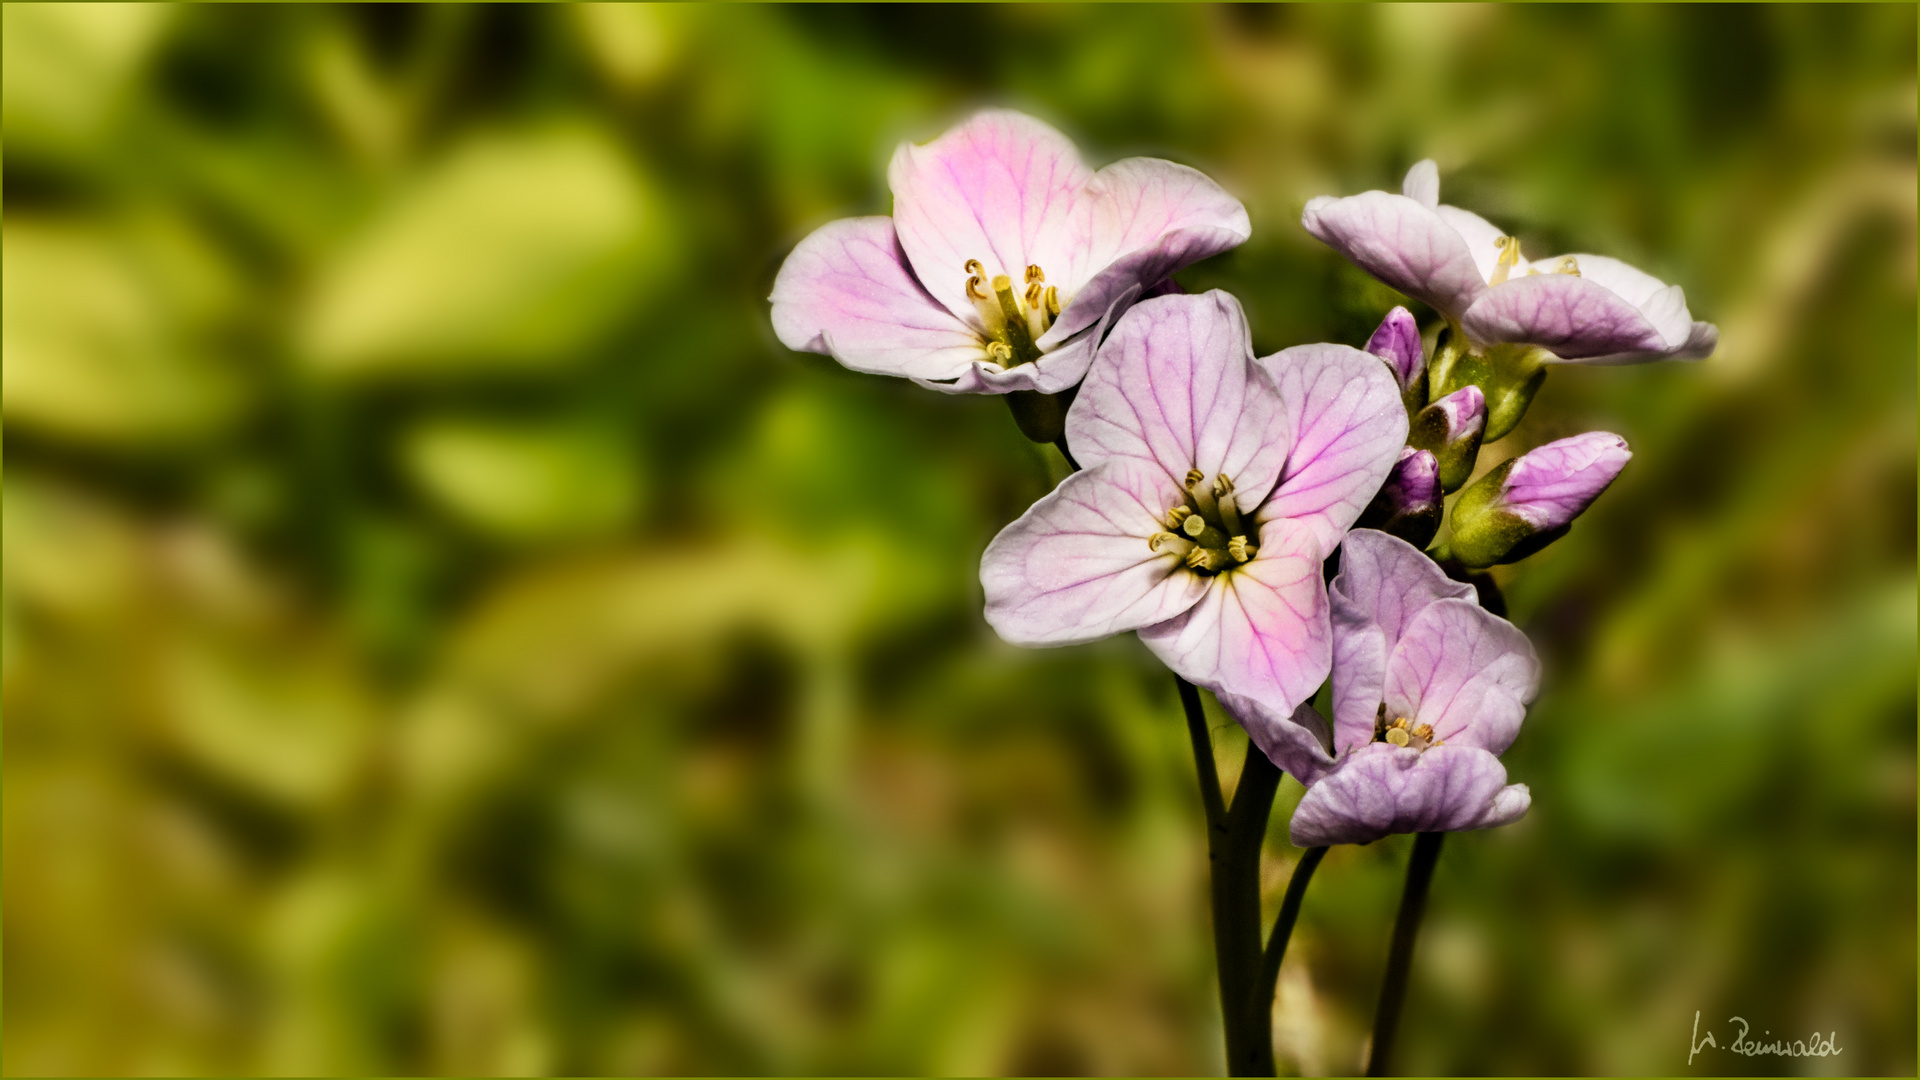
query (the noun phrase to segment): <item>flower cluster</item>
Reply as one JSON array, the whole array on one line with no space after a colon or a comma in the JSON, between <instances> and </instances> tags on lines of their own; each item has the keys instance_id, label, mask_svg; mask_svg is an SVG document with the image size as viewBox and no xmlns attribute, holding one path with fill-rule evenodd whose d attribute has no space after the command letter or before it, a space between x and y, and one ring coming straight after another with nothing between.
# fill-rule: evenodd
<instances>
[{"instance_id":1,"label":"flower cluster","mask_svg":"<svg viewBox=\"0 0 1920 1080\"><path fill-rule=\"evenodd\" d=\"M1528 261L1515 238L1468 211L1440 204L1435 163L1414 165L1398 195L1379 191L1306 203L1303 227L1380 280L1441 317L1431 355L1409 310L1393 309L1363 348L1311 343L1257 358L1240 304L1224 291L1186 296L1170 279L1176 270L1245 242L1251 230L1242 204L1198 171L1162 160L1128 159L1091 171L1065 136L1018 112L986 111L924 146L900 146L889 169L894 215L833 221L802 241L779 271L771 297L775 330L789 347L828 354L854 370L902 376L940 392L1007 394L1029 436L1059 443L1077 470L995 537L981 560L987 622L1009 643L1063 646L1132 631L1180 677L1213 691L1268 758L1308 787L1290 827L1301 846L1367 842L1390 834L1482 828L1513 821L1529 807L1527 787L1509 783L1497 756L1514 740L1538 682L1539 666L1523 633L1475 601L1474 570L1524 557L1559 538L1631 457L1620 437L1599 431L1547 444L1497 465L1470 485L1482 445L1511 432L1552 365L1702 358L1715 348L1716 328L1691 318L1681 291L1616 260L1582 253ZM1308 703L1331 680L1331 724ZM1329 589L1322 566L1340 567Z\"/></svg>"}]
</instances>

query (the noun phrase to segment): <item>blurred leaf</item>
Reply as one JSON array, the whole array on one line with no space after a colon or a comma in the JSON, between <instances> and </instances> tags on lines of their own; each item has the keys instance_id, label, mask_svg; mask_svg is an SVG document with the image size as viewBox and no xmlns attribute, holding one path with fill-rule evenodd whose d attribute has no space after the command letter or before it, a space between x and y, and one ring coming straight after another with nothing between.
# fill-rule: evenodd
<instances>
[{"instance_id":1,"label":"blurred leaf","mask_svg":"<svg viewBox=\"0 0 1920 1080\"><path fill-rule=\"evenodd\" d=\"M486 533L507 540L526 541L607 534L632 519L642 497L642 479L633 450L616 433L567 421L532 423L442 418L420 422L407 435L402 448L403 463L416 484L443 508Z\"/></svg>"},{"instance_id":2,"label":"blurred leaf","mask_svg":"<svg viewBox=\"0 0 1920 1080\"><path fill-rule=\"evenodd\" d=\"M271 641L246 642L213 636L183 635L171 642L161 659L161 712L164 732L177 750L231 783L289 807L315 812L345 795L363 763L373 720L370 705L347 667L321 650L308 647L274 648Z\"/></svg>"},{"instance_id":3,"label":"blurred leaf","mask_svg":"<svg viewBox=\"0 0 1920 1080\"><path fill-rule=\"evenodd\" d=\"M211 336L212 327L235 305L238 294L230 272L211 249L184 227L163 219L145 219L113 229L73 221L10 217L0 234L7 271L3 286L4 414L7 421L88 442L123 445L204 438L221 432L238 417L247 396L236 372L216 359Z\"/></svg>"},{"instance_id":4,"label":"blurred leaf","mask_svg":"<svg viewBox=\"0 0 1920 1080\"><path fill-rule=\"evenodd\" d=\"M303 354L317 372L336 377L412 374L464 375L476 369L542 369L564 362L640 303L671 269L670 225L658 200L627 154L593 127L578 125L479 137L456 150L401 194L323 270L298 327Z\"/></svg>"},{"instance_id":5,"label":"blurred leaf","mask_svg":"<svg viewBox=\"0 0 1920 1080\"><path fill-rule=\"evenodd\" d=\"M0 118L10 152L90 150L107 130L112 111L124 99L129 81L174 14L171 5L136 3L21 3L4 5L0 68L3 90Z\"/></svg>"}]
</instances>

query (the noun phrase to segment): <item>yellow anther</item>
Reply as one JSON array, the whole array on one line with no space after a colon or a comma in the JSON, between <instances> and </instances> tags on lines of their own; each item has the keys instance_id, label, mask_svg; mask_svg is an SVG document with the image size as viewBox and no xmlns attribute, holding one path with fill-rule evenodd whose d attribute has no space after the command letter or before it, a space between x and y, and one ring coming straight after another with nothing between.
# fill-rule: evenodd
<instances>
[{"instance_id":1,"label":"yellow anther","mask_svg":"<svg viewBox=\"0 0 1920 1080\"><path fill-rule=\"evenodd\" d=\"M1489 280L1489 285L1497 285L1505 282L1511 271L1517 264L1520 257L1519 242L1516 236L1501 236L1496 240L1501 252L1495 269Z\"/></svg>"},{"instance_id":2,"label":"yellow anther","mask_svg":"<svg viewBox=\"0 0 1920 1080\"><path fill-rule=\"evenodd\" d=\"M1409 725L1408 719L1404 717L1395 718L1391 726L1396 729L1404 730L1408 729Z\"/></svg>"},{"instance_id":3,"label":"yellow anther","mask_svg":"<svg viewBox=\"0 0 1920 1080\"><path fill-rule=\"evenodd\" d=\"M1049 285L1044 292L1044 304L1050 320L1060 315L1061 307L1058 296L1057 288Z\"/></svg>"},{"instance_id":4,"label":"yellow anther","mask_svg":"<svg viewBox=\"0 0 1920 1080\"><path fill-rule=\"evenodd\" d=\"M1204 479L1204 475L1198 468L1189 470L1184 479L1184 487L1191 491L1192 489Z\"/></svg>"},{"instance_id":5,"label":"yellow anther","mask_svg":"<svg viewBox=\"0 0 1920 1080\"><path fill-rule=\"evenodd\" d=\"M1559 260L1552 272L1556 274L1565 274L1580 277L1581 275L1576 258L1572 256L1566 256Z\"/></svg>"},{"instance_id":6,"label":"yellow anther","mask_svg":"<svg viewBox=\"0 0 1920 1080\"><path fill-rule=\"evenodd\" d=\"M1215 570L1221 569L1227 560L1226 554L1218 549L1196 546L1187 553L1185 561L1187 566L1194 569Z\"/></svg>"},{"instance_id":7,"label":"yellow anther","mask_svg":"<svg viewBox=\"0 0 1920 1080\"><path fill-rule=\"evenodd\" d=\"M1397 747L1406 747L1410 741L1410 737L1407 731L1397 726L1387 730L1385 734L1386 741Z\"/></svg>"},{"instance_id":8,"label":"yellow anther","mask_svg":"<svg viewBox=\"0 0 1920 1080\"><path fill-rule=\"evenodd\" d=\"M1433 729L1431 725L1426 723L1422 723L1412 729L1412 734L1417 737L1424 739L1431 739L1433 733Z\"/></svg>"},{"instance_id":9,"label":"yellow anther","mask_svg":"<svg viewBox=\"0 0 1920 1080\"><path fill-rule=\"evenodd\" d=\"M1244 536L1233 536L1229 542L1228 551L1231 557L1239 563L1245 563L1251 560L1257 553L1258 549L1256 545L1249 544Z\"/></svg>"},{"instance_id":10,"label":"yellow anther","mask_svg":"<svg viewBox=\"0 0 1920 1080\"><path fill-rule=\"evenodd\" d=\"M1000 365L1007 366L1012 359L1012 349L1003 342L995 341L987 345L987 351L990 358Z\"/></svg>"},{"instance_id":11,"label":"yellow anther","mask_svg":"<svg viewBox=\"0 0 1920 1080\"><path fill-rule=\"evenodd\" d=\"M1042 305L1044 290L1043 286L1037 282L1028 285L1024 295L1026 306L1030 312L1040 310Z\"/></svg>"},{"instance_id":12,"label":"yellow anther","mask_svg":"<svg viewBox=\"0 0 1920 1080\"><path fill-rule=\"evenodd\" d=\"M1212 489L1216 498L1222 498L1234 492L1234 484L1230 477L1224 474L1218 474Z\"/></svg>"},{"instance_id":13,"label":"yellow anther","mask_svg":"<svg viewBox=\"0 0 1920 1080\"><path fill-rule=\"evenodd\" d=\"M1170 532L1156 532L1150 536L1148 541L1150 550L1157 554L1165 547L1172 554L1183 555L1189 551L1192 546L1191 542Z\"/></svg>"},{"instance_id":14,"label":"yellow anther","mask_svg":"<svg viewBox=\"0 0 1920 1080\"><path fill-rule=\"evenodd\" d=\"M1181 522L1181 531L1192 537L1199 537L1208 524L1200 514L1190 514Z\"/></svg>"},{"instance_id":15,"label":"yellow anther","mask_svg":"<svg viewBox=\"0 0 1920 1080\"><path fill-rule=\"evenodd\" d=\"M1170 509L1167 513L1167 519L1171 529L1180 530L1184 522L1194 511L1184 506L1177 506Z\"/></svg>"},{"instance_id":16,"label":"yellow anther","mask_svg":"<svg viewBox=\"0 0 1920 1080\"><path fill-rule=\"evenodd\" d=\"M1030 284L1044 282L1044 271L1037 265L1030 265L1026 266L1025 277L1025 281Z\"/></svg>"},{"instance_id":17,"label":"yellow anther","mask_svg":"<svg viewBox=\"0 0 1920 1080\"><path fill-rule=\"evenodd\" d=\"M989 299L988 294L980 290L985 281L984 266L976 259L968 259L962 268L970 275L965 286L966 294L970 300L983 301Z\"/></svg>"}]
</instances>

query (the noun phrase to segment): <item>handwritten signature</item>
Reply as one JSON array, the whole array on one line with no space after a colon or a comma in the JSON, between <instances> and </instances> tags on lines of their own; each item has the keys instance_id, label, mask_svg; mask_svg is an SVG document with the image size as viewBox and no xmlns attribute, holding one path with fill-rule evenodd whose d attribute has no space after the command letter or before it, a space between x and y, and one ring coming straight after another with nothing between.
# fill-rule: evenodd
<instances>
[{"instance_id":1,"label":"handwritten signature","mask_svg":"<svg viewBox=\"0 0 1920 1080\"><path fill-rule=\"evenodd\" d=\"M1750 1057L1767 1055L1787 1057L1837 1056L1843 1050L1836 1045L1837 1033L1829 1032L1824 1037L1816 1030L1809 1039L1778 1039L1768 1042L1756 1042L1748 1039L1750 1024L1740 1016L1730 1017L1729 1022L1739 1025L1740 1031L1725 1049ZM1699 1012L1696 1011L1690 1044L1689 1065L1703 1048L1720 1049L1711 1030L1703 1037L1699 1032ZM1763 1032L1763 1037L1772 1035L1769 1029Z\"/></svg>"}]
</instances>

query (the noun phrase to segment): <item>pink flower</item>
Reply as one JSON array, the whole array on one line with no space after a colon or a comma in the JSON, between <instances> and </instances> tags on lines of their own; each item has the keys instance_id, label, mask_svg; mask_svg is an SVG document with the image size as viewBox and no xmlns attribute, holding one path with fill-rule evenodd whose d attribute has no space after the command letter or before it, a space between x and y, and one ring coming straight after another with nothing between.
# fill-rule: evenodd
<instances>
[{"instance_id":1,"label":"pink flower","mask_svg":"<svg viewBox=\"0 0 1920 1080\"><path fill-rule=\"evenodd\" d=\"M1220 699L1273 761L1309 787L1291 821L1291 838L1299 847L1368 842L1391 834L1483 828L1509 823L1524 814L1531 801L1526 785L1509 785L1498 756L1513 742L1538 684L1538 663L1530 643L1514 626L1478 607L1472 586L1449 580L1432 561L1401 540L1370 530L1355 530L1344 540L1341 572L1332 583L1333 730L1307 705L1290 715L1259 702L1227 695Z\"/></svg>"},{"instance_id":2,"label":"pink flower","mask_svg":"<svg viewBox=\"0 0 1920 1080\"><path fill-rule=\"evenodd\" d=\"M1438 203L1439 179L1434 161L1424 159L1407 172L1402 194L1372 191L1345 198L1321 196L1307 202L1302 220L1306 229L1382 282L1435 308L1462 330L1475 349L1501 344L1531 345L1546 349L1556 361L1601 364L1705 358L1717 347L1718 330L1712 323L1692 321L1681 287L1670 286L1616 259L1582 253L1530 262L1520 254L1518 241L1471 212Z\"/></svg>"},{"instance_id":3,"label":"pink flower","mask_svg":"<svg viewBox=\"0 0 1920 1080\"><path fill-rule=\"evenodd\" d=\"M1132 630L1172 669L1198 686L1252 697L1284 712L1312 694L1328 673L1331 643L1321 566L1395 464L1408 428L1397 385L1378 357L1331 343L1299 346L1256 361L1242 309L1231 296L1217 291L1198 296L1165 296L1140 302L1118 322L1097 357L1065 421L1068 446L1084 467L1001 532L982 557L987 620L1006 641L1022 645L1067 645Z\"/></svg>"},{"instance_id":4,"label":"pink flower","mask_svg":"<svg viewBox=\"0 0 1920 1080\"><path fill-rule=\"evenodd\" d=\"M1185 166L1150 158L1127 158L1095 172L1084 166L1072 142L1046 124L1017 112L992 110L977 114L924 147L905 143L895 152L888 174L895 201L893 217L850 218L830 223L803 239L781 267L771 297L774 328L788 348L829 354L853 370L911 378L924 386L950 393L1060 392L1082 380L1106 323L1182 267L1245 242L1251 231L1244 207L1204 175Z\"/></svg>"}]
</instances>

